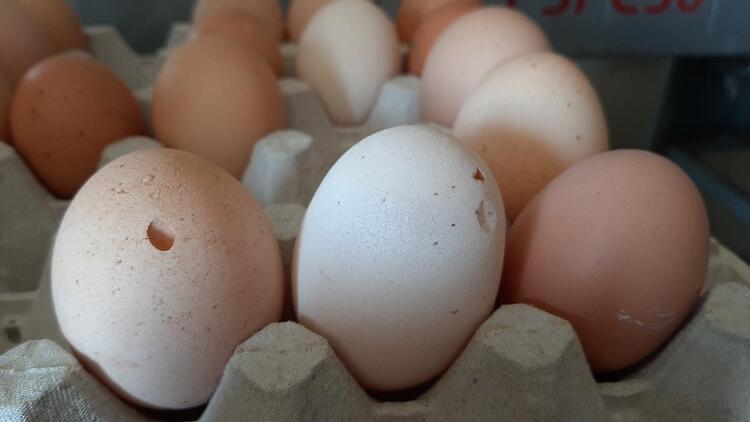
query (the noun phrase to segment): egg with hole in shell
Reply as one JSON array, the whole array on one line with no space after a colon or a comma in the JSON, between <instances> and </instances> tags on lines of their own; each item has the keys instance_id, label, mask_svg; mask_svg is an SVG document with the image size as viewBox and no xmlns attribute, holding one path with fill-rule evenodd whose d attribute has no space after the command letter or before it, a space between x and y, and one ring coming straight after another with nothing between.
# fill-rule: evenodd
<instances>
[{"instance_id":1,"label":"egg with hole in shell","mask_svg":"<svg viewBox=\"0 0 750 422\"><path fill-rule=\"evenodd\" d=\"M63 334L84 366L114 391L131 403L156 409L184 409L206 403L219 383L224 367L237 346L261 328L281 317L284 286L280 251L270 223L259 205L236 179L215 164L188 152L161 148L135 152L117 159L101 169L82 187L67 209L55 242L51 266L51 286L55 312Z\"/></svg>"}]
</instances>

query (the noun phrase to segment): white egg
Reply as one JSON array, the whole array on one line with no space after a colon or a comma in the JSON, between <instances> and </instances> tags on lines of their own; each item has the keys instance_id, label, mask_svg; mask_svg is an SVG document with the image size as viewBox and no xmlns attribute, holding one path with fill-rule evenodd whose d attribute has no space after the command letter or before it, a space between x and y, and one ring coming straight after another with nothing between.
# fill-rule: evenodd
<instances>
[{"instance_id":1,"label":"white egg","mask_svg":"<svg viewBox=\"0 0 750 422\"><path fill-rule=\"evenodd\" d=\"M436 377L449 366L471 337L478 326L492 311L500 284L506 225L503 204L499 189L489 170L477 155L446 132L424 126L402 126L378 132L357 144L341 157L326 176L314 197L305 216L297 242L293 271L293 292L298 319L301 323L326 337L354 376L367 390L390 391L413 387Z\"/></svg>"},{"instance_id":2,"label":"white egg","mask_svg":"<svg viewBox=\"0 0 750 422\"><path fill-rule=\"evenodd\" d=\"M333 122L339 125L352 126L364 123L374 106L383 84L398 73L400 62L399 47L395 29L386 14L371 2L363 0L352 0L331 3L321 8L310 21L301 38L297 61L297 73L301 79L309 83L321 98Z\"/></svg>"}]
</instances>

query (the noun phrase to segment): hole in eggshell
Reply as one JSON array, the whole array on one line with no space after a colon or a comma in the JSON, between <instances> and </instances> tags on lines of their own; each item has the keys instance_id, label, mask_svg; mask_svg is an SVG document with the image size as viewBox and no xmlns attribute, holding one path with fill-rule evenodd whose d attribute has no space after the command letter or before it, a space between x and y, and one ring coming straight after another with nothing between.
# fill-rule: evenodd
<instances>
[{"instance_id":1,"label":"hole in eggshell","mask_svg":"<svg viewBox=\"0 0 750 422\"><path fill-rule=\"evenodd\" d=\"M484 182L484 176L480 169L477 168L473 176L474 179L480 181L480 182Z\"/></svg>"},{"instance_id":2,"label":"hole in eggshell","mask_svg":"<svg viewBox=\"0 0 750 422\"><path fill-rule=\"evenodd\" d=\"M151 244L157 249L161 251L167 251L171 249L174 243L175 235L173 229L165 222L159 219L156 219L150 223L147 229L147 237Z\"/></svg>"}]
</instances>

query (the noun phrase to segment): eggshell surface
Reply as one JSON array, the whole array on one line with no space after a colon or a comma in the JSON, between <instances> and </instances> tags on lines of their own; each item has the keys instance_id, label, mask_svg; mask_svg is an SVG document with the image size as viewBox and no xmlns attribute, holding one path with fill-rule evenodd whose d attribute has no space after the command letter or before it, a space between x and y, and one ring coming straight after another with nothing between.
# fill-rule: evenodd
<instances>
[{"instance_id":1,"label":"eggshell surface","mask_svg":"<svg viewBox=\"0 0 750 422\"><path fill-rule=\"evenodd\" d=\"M353 126L362 124L369 116L384 83L399 72L400 61L398 41L392 24L383 11L369 1L363 0L334 1L321 9L311 20L300 41L296 66L299 77L310 84L320 97L333 122L338 125Z\"/></svg>"},{"instance_id":2,"label":"eggshell surface","mask_svg":"<svg viewBox=\"0 0 750 422\"><path fill-rule=\"evenodd\" d=\"M79 49L84 50L88 49L89 42L87 36L84 34L83 29L75 12L67 0L19 0L26 8L42 25L45 29L56 50L60 52L73 49Z\"/></svg>"},{"instance_id":3,"label":"eggshell surface","mask_svg":"<svg viewBox=\"0 0 750 422\"><path fill-rule=\"evenodd\" d=\"M264 326L280 319L283 299L282 270L280 252L270 225L259 206L237 181L216 165L187 152L167 149L155 149L135 152L115 160L94 175L73 200L62 221L53 251L51 274L54 308L63 333L86 368L122 397L135 404L160 409L181 409L203 404L210 398L235 347Z\"/></svg>"},{"instance_id":4,"label":"eggshell surface","mask_svg":"<svg viewBox=\"0 0 750 422\"><path fill-rule=\"evenodd\" d=\"M247 12L254 16L266 25L269 32L279 40L283 39L284 29L284 25L283 12L278 0L198 0L193 11L193 23L200 24L203 20L215 15L221 14L233 9L239 9Z\"/></svg>"},{"instance_id":5,"label":"eggshell surface","mask_svg":"<svg viewBox=\"0 0 750 422\"><path fill-rule=\"evenodd\" d=\"M263 23L245 11L235 9L205 19L195 27L191 34L191 38L205 34L222 35L240 43L248 49L255 52L264 58L277 76L281 76L283 69L283 64L278 40L274 37L263 27Z\"/></svg>"},{"instance_id":6,"label":"eggshell surface","mask_svg":"<svg viewBox=\"0 0 750 422\"><path fill-rule=\"evenodd\" d=\"M367 389L382 391L397 390L419 385L441 374L455 359L479 325L492 312L501 274L505 234L505 221L500 193L487 168L475 154L444 132L424 126L401 126L376 133L357 144L340 158L323 180L305 215L297 241L293 269L293 295L299 322L327 338L355 378Z\"/></svg>"},{"instance_id":7,"label":"eggshell surface","mask_svg":"<svg viewBox=\"0 0 750 422\"><path fill-rule=\"evenodd\" d=\"M15 0L0 1L0 73L4 74L11 86L15 87L26 71L35 64L55 52L53 42L49 38L47 31L41 24L25 7Z\"/></svg>"},{"instance_id":8,"label":"eggshell surface","mask_svg":"<svg viewBox=\"0 0 750 422\"><path fill-rule=\"evenodd\" d=\"M605 116L595 91L586 77L574 63L559 55L545 52L525 55L500 63L487 74L472 92L462 107L454 126L455 135L476 150L491 169L502 191L508 219L512 222L523 208L542 188L567 167L589 156L608 149L608 134Z\"/></svg>"},{"instance_id":9,"label":"eggshell surface","mask_svg":"<svg viewBox=\"0 0 750 422\"><path fill-rule=\"evenodd\" d=\"M160 73L155 87L152 105L152 119L156 137L167 146L193 152L218 164L239 179L245 171L255 143L264 136L284 126L285 119L283 98L274 73L263 58L239 44L222 36L208 35L196 38L172 53Z\"/></svg>"},{"instance_id":10,"label":"eggshell surface","mask_svg":"<svg viewBox=\"0 0 750 422\"><path fill-rule=\"evenodd\" d=\"M436 10L446 5L456 3L479 3L479 1L473 0L403 0L400 3L396 18L396 22L399 38L403 43L411 43L417 30L427 15Z\"/></svg>"},{"instance_id":11,"label":"eggshell surface","mask_svg":"<svg viewBox=\"0 0 750 422\"><path fill-rule=\"evenodd\" d=\"M477 9L481 5L481 1L477 0L475 1L462 1L449 3L437 9L426 15L419 25L413 37L413 44L409 54L409 72L416 75L421 75L424 63L436 40L448 26L460 17L473 10Z\"/></svg>"},{"instance_id":12,"label":"eggshell surface","mask_svg":"<svg viewBox=\"0 0 750 422\"><path fill-rule=\"evenodd\" d=\"M498 63L519 55L549 50L550 46L544 34L536 24L519 12L503 7L484 7L463 15L445 30L435 43L424 65L420 98L421 116L424 121L438 123L447 127L452 127L459 110L468 95L486 73Z\"/></svg>"},{"instance_id":13,"label":"eggshell surface","mask_svg":"<svg viewBox=\"0 0 750 422\"><path fill-rule=\"evenodd\" d=\"M287 26L290 38L292 42L297 43L300 39L309 21L319 9L335 0L292 0L289 7L287 18Z\"/></svg>"},{"instance_id":14,"label":"eggshell surface","mask_svg":"<svg viewBox=\"0 0 750 422\"><path fill-rule=\"evenodd\" d=\"M70 198L96 169L102 150L110 143L126 137L142 133L144 129L142 112L128 87L107 67L87 56L66 54L51 57L35 65L20 82L12 102L11 115L12 136L17 150L38 177L53 194L65 198Z\"/></svg>"},{"instance_id":15,"label":"eggshell surface","mask_svg":"<svg viewBox=\"0 0 750 422\"><path fill-rule=\"evenodd\" d=\"M687 175L673 163L650 152L633 150L618 150L595 155L569 168L547 186L524 210L509 230L505 271L502 284L503 303L528 303L571 321L580 339L593 371L608 371L622 369L636 363L657 349L672 335L685 319L699 295L706 275L709 249L709 230L706 211L699 192Z\"/></svg>"}]
</instances>

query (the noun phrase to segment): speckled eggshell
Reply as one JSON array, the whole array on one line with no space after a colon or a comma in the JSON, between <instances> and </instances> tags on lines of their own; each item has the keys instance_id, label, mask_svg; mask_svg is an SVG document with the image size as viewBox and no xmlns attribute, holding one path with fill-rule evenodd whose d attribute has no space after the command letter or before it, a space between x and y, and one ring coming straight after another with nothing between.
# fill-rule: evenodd
<instances>
[{"instance_id":1,"label":"speckled eggshell","mask_svg":"<svg viewBox=\"0 0 750 422\"><path fill-rule=\"evenodd\" d=\"M15 0L1 0L0 5L0 73L4 74L13 88L28 69L41 60L55 52L55 46L43 25L19 2Z\"/></svg>"},{"instance_id":2,"label":"speckled eggshell","mask_svg":"<svg viewBox=\"0 0 750 422\"><path fill-rule=\"evenodd\" d=\"M459 110L468 95L486 73L498 63L518 55L550 50L550 45L541 29L532 21L521 13L504 7L484 7L466 14L459 18L438 37L427 58L423 70L420 100L421 108L421 116L424 121L438 123L447 127L452 127Z\"/></svg>"},{"instance_id":3,"label":"speckled eggshell","mask_svg":"<svg viewBox=\"0 0 750 422\"><path fill-rule=\"evenodd\" d=\"M431 12L424 17L415 32L413 38L413 44L409 52L409 61L408 59L409 72L418 76L421 75L424 63L435 42L445 29L456 20L467 13L481 6L481 0L467 0L449 3Z\"/></svg>"},{"instance_id":4,"label":"speckled eggshell","mask_svg":"<svg viewBox=\"0 0 750 422\"><path fill-rule=\"evenodd\" d=\"M369 116L384 83L399 72L400 61L399 48L395 29L383 11L367 0L334 1L323 7L314 15L303 34L299 47L296 67L299 77L310 84L321 98L333 122L338 125L351 126L362 124Z\"/></svg>"},{"instance_id":5,"label":"speckled eggshell","mask_svg":"<svg viewBox=\"0 0 750 422\"><path fill-rule=\"evenodd\" d=\"M281 76L283 71L283 63L278 40L264 29L263 23L252 15L240 9L234 9L223 13L211 16L203 20L200 24L196 24L191 32L190 39L201 35L210 34L221 35L240 43L248 49L257 53L264 58L277 76Z\"/></svg>"},{"instance_id":6,"label":"speckled eggshell","mask_svg":"<svg viewBox=\"0 0 750 422\"><path fill-rule=\"evenodd\" d=\"M687 175L673 163L653 153L635 150L617 150L592 156L569 168L549 184L521 213L509 231L502 297L504 303L526 302L570 321L577 333L592 369L597 372L623 369L641 360L661 346L682 324L698 298L706 275L709 250L709 228L706 211L700 193Z\"/></svg>"},{"instance_id":7,"label":"speckled eggshell","mask_svg":"<svg viewBox=\"0 0 750 422\"><path fill-rule=\"evenodd\" d=\"M557 54L545 52L525 55L500 63L487 74L472 92L462 107L454 126L454 134L478 152L491 169L502 191L508 219L512 222L523 208L542 188L567 167L589 156L608 149L608 134L605 116L595 91L586 77L573 62Z\"/></svg>"},{"instance_id":8,"label":"speckled eggshell","mask_svg":"<svg viewBox=\"0 0 750 422\"><path fill-rule=\"evenodd\" d=\"M241 178L248 164L254 145L264 136L283 127L285 122L284 102L281 91L272 69L262 57L239 43L220 35L205 35L194 39L172 53L159 74L154 91L151 114L156 138L167 146L193 152L218 164L237 178Z\"/></svg>"},{"instance_id":9,"label":"speckled eggshell","mask_svg":"<svg viewBox=\"0 0 750 422\"><path fill-rule=\"evenodd\" d=\"M425 126L401 126L376 133L357 144L339 159L322 182L306 212L296 246L293 268L293 294L298 320L307 327L326 337L355 378L368 390L389 391L413 387L436 377L449 366L469 340L478 326L492 312L500 281L506 228L501 195L488 169L474 153L443 131Z\"/></svg>"},{"instance_id":10,"label":"speckled eggshell","mask_svg":"<svg viewBox=\"0 0 750 422\"><path fill-rule=\"evenodd\" d=\"M284 35L284 21L282 8L278 0L198 0L194 8L193 15L193 22L199 24L205 19L215 15L223 13L233 9L240 9L249 13L257 18L266 25L269 32L279 40L282 40Z\"/></svg>"},{"instance_id":11,"label":"speckled eggshell","mask_svg":"<svg viewBox=\"0 0 750 422\"><path fill-rule=\"evenodd\" d=\"M2 73L0 71L0 141L4 141L11 144L9 117L12 97L12 93L10 85Z\"/></svg>"},{"instance_id":12,"label":"speckled eggshell","mask_svg":"<svg viewBox=\"0 0 750 422\"><path fill-rule=\"evenodd\" d=\"M203 404L210 398L235 347L264 326L280 319L283 299L282 265L279 248L269 223L256 202L237 181L219 167L191 153L167 149L155 149L135 152L115 160L95 174L82 188L70 205L61 224L53 250L51 277L54 308L63 333L86 368L126 400L142 406L165 409L182 409Z\"/></svg>"},{"instance_id":13,"label":"speckled eggshell","mask_svg":"<svg viewBox=\"0 0 750 422\"><path fill-rule=\"evenodd\" d=\"M11 124L12 134L17 150L45 186L58 197L70 198L96 170L103 149L109 144L126 137L144 132L144 118L136 100L127 85L107 67L83 53L77 52L49 57L33 66L20 82L13 98L11 112Z\"/></svg>"},{"instance_id":14,"label":"speckled eggshell","mask_svg":"<svg viewBox=\"0 0 750 422\"><path fill-rule=\"evenodd\" d=\"M77 16L70 4L68 0L18 0L42 25L46 30L57 51L64 51L74 49L79 49L84 50L88 49L89 42L88 37L84 34L83 29Z\"/></svg>"}]
</instances>

